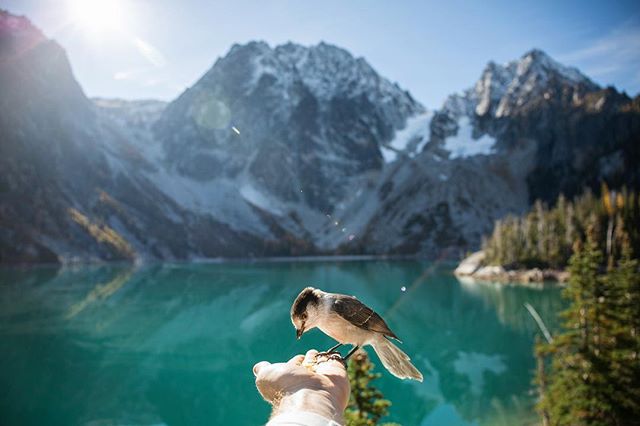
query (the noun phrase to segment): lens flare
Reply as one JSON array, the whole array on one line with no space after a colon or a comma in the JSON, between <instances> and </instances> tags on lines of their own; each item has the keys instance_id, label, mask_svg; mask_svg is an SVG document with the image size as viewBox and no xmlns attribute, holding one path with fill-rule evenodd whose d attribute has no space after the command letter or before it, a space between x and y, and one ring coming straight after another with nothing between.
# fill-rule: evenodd
<instances>
[{"instance_id":1,"label":"lens flare","mask_svg":"<svg viewBox=\"0 0 640 426\"><path fill-rule=\"evenodd\" d=\"M68 3L68 10L69 16L73 23L87 33L98 34L102 34L122 30L125 26L127 18L126 10L124 2L119 0L70 0Z\"/></svg>"}]
</instances>

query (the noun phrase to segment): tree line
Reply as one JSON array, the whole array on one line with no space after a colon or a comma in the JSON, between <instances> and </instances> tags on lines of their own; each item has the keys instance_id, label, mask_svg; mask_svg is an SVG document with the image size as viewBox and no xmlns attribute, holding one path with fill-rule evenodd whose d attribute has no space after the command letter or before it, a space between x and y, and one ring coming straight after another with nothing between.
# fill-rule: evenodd
<instances>
[{"instance_id":1,"label":"tree line","mask_svg":"<svg viewBox=\"0 0 640 426\"><path fill-rule=\"evenodd\" d=\"M534 267L562 269L567 266L572 255L574 241L586 241L587 231L591 229L593 239L604 251L603 261L613 261L621 257L623 246L623 236L626 235L631 250L635 253L640 252L640 197L638 193L625 189L613 192L603 183L599 197L590 191L570 202L561 194L552 208L540 201L536 201L532 209L524 216L509 216L496 222L493 232L482 243L485 254L485 264L504 266L509 269Z\"/></svg>"}]
</instances>

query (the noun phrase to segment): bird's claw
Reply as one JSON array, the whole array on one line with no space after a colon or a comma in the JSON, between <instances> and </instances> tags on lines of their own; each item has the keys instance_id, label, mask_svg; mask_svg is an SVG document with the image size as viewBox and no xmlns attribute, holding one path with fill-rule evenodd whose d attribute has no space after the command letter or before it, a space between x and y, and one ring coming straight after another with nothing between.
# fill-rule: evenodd
<instances>
[{"instance_id":1,"label":"bird's claw","mask_svg":"<svg viewBox=\"0 0 640 426\"><path fill-rule=\"evenodd\" d=\"M326 351L318 352L316 356L326 356L334 354L338 354L339 356L339 352L336 350L332 350L334 351Z\"/></svg>"},{"instance_id":2,"label":"bird's claw","mask_svg":"<svg viewBox=\"0 0 640 426\"><path fill-rule=\"evenodd\" d=\"M342 362L344 362L344 360L340 353L336 352L319 352L316 356L316 363L326 362L327 361L332 360Z\"/></svg>"}]
</instances>

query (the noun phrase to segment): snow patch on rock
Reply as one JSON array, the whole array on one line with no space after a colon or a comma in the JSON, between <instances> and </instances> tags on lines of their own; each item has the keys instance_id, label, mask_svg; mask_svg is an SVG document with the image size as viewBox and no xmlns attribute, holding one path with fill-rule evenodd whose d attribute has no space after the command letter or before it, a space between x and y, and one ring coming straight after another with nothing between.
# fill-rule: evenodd
<instances>
[{"instance_id":1,"label":"snow patch on rock","mask_svg":"<svg viewBox=\"0 0 640 426\"><path fill-rule=\"evenodd\" d=\"M465 158L478 155L491 155L495 149L495 138L485 134L476 140L473 136L473 127L468 117L462 117L458 122L458 130L457 134L446 138L444 148L450 152L450 159L461 158Z\"/></svg>"},{"instance_id":2,"label":"snow patch on rock","mask_svg":"<svg viewBox=\"0 0 640 426\"><path fill-rule=\"evenodd\" d=\"M429 141L431 121L433 117L433 112L429 111L409 118L405 127L397 132L395 136L386 146L382 146L381 150L384 160L388 163L396 160L399 153L404 153L410 157L413 157L421 151L425 144Z\"/></svg>"},{"instance_id":3,"label":"snow patch on rock","mask_svg":"<svg viewBox=\"0 0 640 426\"><path fill-rule=\"evenodd\" d=\"M270 212L280 215L281 213L280 209L275 205L275 203L264 194L252 185L246 182L240 189L240 193L245 200L254 205Z\"/></svg>"}]
</instances>

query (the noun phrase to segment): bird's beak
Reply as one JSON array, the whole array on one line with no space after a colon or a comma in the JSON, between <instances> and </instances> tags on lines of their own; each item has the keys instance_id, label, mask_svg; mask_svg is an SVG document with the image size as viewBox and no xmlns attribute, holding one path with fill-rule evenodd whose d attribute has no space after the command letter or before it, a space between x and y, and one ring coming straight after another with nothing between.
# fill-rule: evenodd
<instances>
[{"instance_id":1,"label":"bird's beak","mask_svg":"<svg viewBox=\"0 0 640 426\"><path fill-rule=\"evenodd\" d=\"M297 328L296 331L296 338L299 339L300 339L300 338L304 332L304 328L302 326L301 328Z\"/></svg>"}]
</instances>

